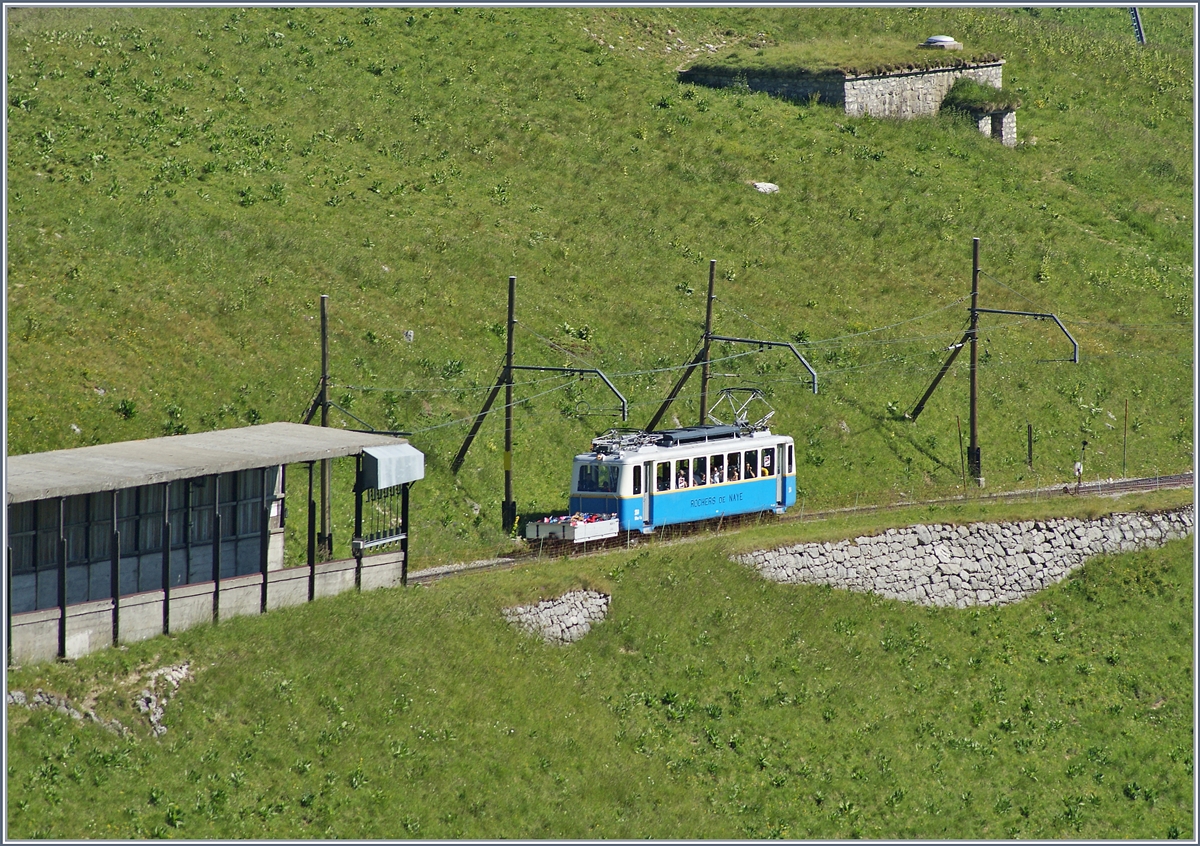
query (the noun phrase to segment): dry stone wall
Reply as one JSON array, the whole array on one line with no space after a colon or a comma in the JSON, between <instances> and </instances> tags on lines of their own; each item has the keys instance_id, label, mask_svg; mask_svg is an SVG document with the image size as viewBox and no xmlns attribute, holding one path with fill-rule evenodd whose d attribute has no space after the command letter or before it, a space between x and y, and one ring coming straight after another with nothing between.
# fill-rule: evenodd
<instances>
[{"instance_id":1,"label":"dry stone wall","mask_svg":"<svg viewBox=\"0 0 1200 846\"><path fill-rule=\"evenodd\" d=\"M792 584L821 584L926 605L958 607L1005 604L1017 601L1061 580L1093 555L1144 550L1192 534L1194 515L1191 506L1173 512L1117 514L1094 520L1063 519L998 523L978 523L965 526L920 525L835 543L810 543L751 553L735 559L756 569L768 580Z\"/></svg>"},{"instance_id":2,"label":"dry stone wall","mask_svg":"<svg viewBox=\"0 0 1200 846\"><path fill-rule=\"evenodd\" d=\"M904 119L937 114L944 98L958 78L963 77L997 88L1002 86L1003 60L993 63L959 68L846 78L844 97L846 115L852 116L891 117Z\"/></svg>"},{"instance_id":3,"label":"dry stone wall","mask_svg":"<svg viewBox=\"0 0 1200 846\"><path fill-rule=\"evenodd\" d=\"M580 639L590 631L592 625L603 620L607 614L611 596L595 591L571 591L555 599L543 600L535 605L514 607L503 610L504 616L510 623L542 638L549 643L571 643Z\"/></svg>"}]
</instances>

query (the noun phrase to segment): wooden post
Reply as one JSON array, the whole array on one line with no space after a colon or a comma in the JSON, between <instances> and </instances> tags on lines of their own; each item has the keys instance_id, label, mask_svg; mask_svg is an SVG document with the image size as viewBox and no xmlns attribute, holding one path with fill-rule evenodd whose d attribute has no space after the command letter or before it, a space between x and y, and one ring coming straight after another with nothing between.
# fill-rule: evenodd
<instances>
[{"instance_id":1,"label":"wooden post","mask_svg":"<svg viewBox=\"0 0 1200 846\"><path fill-rule=\"evenodd\" d=\"M331 483L332 463L331 459L323 459L321 463L320 490L320 531L318 535L318 545L322 560L331 560L333 546L331 522ZM328 387L329 375L328 321L327 313L328 295L321 295L320 305L321 351L321 385L320 389L321 427L328 427L329 405Z\"/></svg>"},{"instance_id":2,"label":"wooden post","mask_svg":"<svg viewBox=\"0 0 1200 846\"><path fill-rule=\"evenodd\" d=\"M969 444L967 454L967 468L971 476L982 486L980 449L978 435L977 404L977 388L978 356L977 348L978 332L978 313L977 309L979 268L979 238L973 238L973 263L970 325L969 400Z\"/></svg>"},{"instance_id":3,"label":"wooden post","mask_svg":"<svg viewBox=\"0 0 1200 846\"><path fill-rule=\"evenodd\" d=\"M1126 476L1127 441L1128 425L1128 399L1125 399L1125 405L1124 422L1123 443L1122 466L1122 477Z\"/></svg>"},{"instance_id":4,"label":"wooden post","mask_svg":"<svg viewBox=\"0 0 1200 846\"><path fill-rule=\"evenodd\" d=\"M703 426L706 422L708 399L708 385L710 373L710 353L712 329L712 318L714 295L716 260L710 260L710 268L706 309L705 329L703 343L703 358L701 374L701 382L699 420L698 425Z\"/></svg>"},{"instance_id":5,"label":"wooden post","mask_svg":"<svg viewBox=\"0 0 1200 846\"><path fill-rule=\"evenodd\" d=\"M260 614L266 614L268 605L268 578L270 531L270 504L273 500L274 485L271 486L271 497L267 493L267 484L268 468L264 467L261 472L262 481L261 498L260 555L260 571L261 575L260 598Z\"/></svg>"},{"instance_id":6,"label":"wooden post","mask_svg":"<svg viewBox=\"0 0 1200 846\"><path fill-rule=\"evenodd\" d=\"M412 482L408 482L402 486L401 495L401 522L402 536L400 546L402 555L401 570L401 586L407 586L408 570L408 556L409 544L408 540L409 530L409 493Z\"/></svg>"},{"instance_id":7,"label":"wooden post","mask_svg":"<svg viewBox=\"0 0 1200 846\"><path fill-rule=\"evenodd\" d=\"M164 634L170 634L170 533L169 510L169 482L164 482L162 487L163 491L163 513L162 528L163 540L162 563L163 617L162 628Z\"/></svg>"},{"instance_id":8,"label":"wooden post","mask_svg":"<svg viewBox=\"0 0 1200 846\"><path fill-rule=\"evenodd\" d=\"M220 615L221 551L221 522L220 505L219 474L215 474L209 477L214 486L212 534L212 572L214 585L213 604L213 617L215 623L219 621Z\"/></svg>"},{"instance_id":9,"label":"wooden post","mask_svg":"<svg viewBox=\"0 0 1200 846\"><path fill-rule=\"evenodd\" d=\"M513 495L512 460L513 438L513 378L515 311L515 276L510 276L508 296L508 320L505 373L503 379L505 386L505 428L503 462L504 484L504 500L502 506L502 529L506 535L511 533L516 521L516 506Z\"/></svg>"},{"instance_id":10,"label":"wooden post","mask_svg":"<svg viewBox=\"0 0 1200 846\"><path fill-rule=\"evenodd\" d=\"M66 651L67 635L67 584L66 569L67 547L65 532L65 497L59 497L58 522L59 536L57 541L58 553L58 586L60 615L59 620L59 634L58 657L63 659L67 657Z\"/></svg>"},{"instance_id":11,"label":"wooden post","mask_svg":"<svg viewBox=\"0 0 1200 846\"><path fill-rule=\"evenodd\" d=\"M113 604L112 613L112 645L116 646L119 642L120 608L120 536L118 518L118 499L119 491L113 490L112 495L112 525L110 559L111 596Z\"/></svg>"}]
</instances>

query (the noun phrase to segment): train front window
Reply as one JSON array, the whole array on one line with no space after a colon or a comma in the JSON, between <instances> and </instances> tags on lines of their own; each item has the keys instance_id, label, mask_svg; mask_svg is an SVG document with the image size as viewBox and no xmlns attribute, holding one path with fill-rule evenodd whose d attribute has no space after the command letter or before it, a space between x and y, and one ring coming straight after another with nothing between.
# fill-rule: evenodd
<instances>
[{"instance_id":1,"label":"train front window","mask_svg":"<svg viewBox=\"0 0 1200 846\"><path fill-rule=\"evenodd\" d=\"M578 488L579 492L616 492L619 480L619 467L615 466L595 464L580 465Z\"/></svg>"}]
</instances>

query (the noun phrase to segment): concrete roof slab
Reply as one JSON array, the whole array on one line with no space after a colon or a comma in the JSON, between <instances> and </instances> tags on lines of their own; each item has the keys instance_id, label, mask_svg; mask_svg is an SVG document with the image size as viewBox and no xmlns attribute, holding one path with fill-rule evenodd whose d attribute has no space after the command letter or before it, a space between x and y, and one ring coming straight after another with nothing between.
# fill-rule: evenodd
<instances>
[{"instance_id":1,"label":"concrete roof slab","mask_svg":"<svg viewBox=\"0 0 1200 846\"><path fill-rule=\"evenodd\" d=\"M364 447L404 444L407 440L391 436L282 422L246 427L6 457L6 503L22 502L140 486L221 473L360 454Z\"/></svg>"}]
</instances>

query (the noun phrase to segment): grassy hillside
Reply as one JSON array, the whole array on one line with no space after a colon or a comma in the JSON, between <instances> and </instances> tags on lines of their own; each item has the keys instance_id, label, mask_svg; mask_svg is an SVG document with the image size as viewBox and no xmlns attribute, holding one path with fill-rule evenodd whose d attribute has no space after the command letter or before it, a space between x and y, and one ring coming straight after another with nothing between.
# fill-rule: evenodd
<instances>
[{"instance_id":1,"label":"grassy hillside","mask_svg":"<svg viewBox=\"0 0 1200 846\"><path fill-rule=\"evenodd\" d=\"M821 587L772 585L729 561L729 541L720 538L439 582L430 587L343 596L255 619L242 618L62 664L25 668L9 676L9 689L52 691L135 728L129 739L52 712L8 708L8 835L19 838L684 838L1157 839L1192 836L1194 807L1193 541L1176 541L1159 550L1094 559L1068 580L1011 607L972 610L926 609ZM550 647L507 626L500 609L577 588L597 586L613 595L610 617L574 646ZM166 735L155 739L130 703L154 669L186 661L193 674L165 706ZM854 536L868 527L848 522L791 526L791 542ZM900 524L1009 516L956 507L895 515ZM1112 510L1111 500L1069 504L1079 516ZM1063 513L1060 501L1039 506L1039 517Z\"/></svg>"},{"instance_id":2,"label":"grassy hillside","mask_svg":"<svg viewBox=\"0 0 1200 846\"><path fill-rule=\"evenodd\" d=\"M1018 11L998 9L24 9L8 9L8 451L16 453L301 417L318 380L318 295L330 294L334 402L377 428L405 429L427 456L428 474L414 498L414 557L421 564L499 544L502 425L489 421L456 479L447 468L502 361L507 276L517 276L518 362L601 367L632 402L632 425L647 421L700 341L709 259L718 261L717 332L799 342L821 376L816 397L784 354L718 345L715 386L757 384L778 410L773 426L798 438L804 499L811 504L943 493L959 483L958 417L967 418L965 355L915 424L896 418L916 402L966 323L973 237L981 238L983 307L1057 312L1081 344L1082 364L1063 364L1070 347L1048 324L993 315L982 318L980 425L984 473L992 489L1067 478L1086 437L1088 478L1182 470L1192 466L1193 36L1189 9L1145 9L1149 46L1136 45L1124 9ZM909 122L847 118L834 108L678 84L676 70L713 49L760 43L917 41L937 33L1006 57L1005 81L1021 98L1018 149L1006 149L951 116ZM516 496L521 514L565 508L566 461L616 419L613 399L598 381L521 376L515 450ZM698 418L696 382L673 410L683 423ZM1026 421L1035 424L1035 469L1025 468ZM752 179L780 184L778 195L755 193ZM348 539L349 507L338 514L337 538ZM1125 401L1129 404L1128 456L1122 454Z\"/></svg>"}]
</instances>

